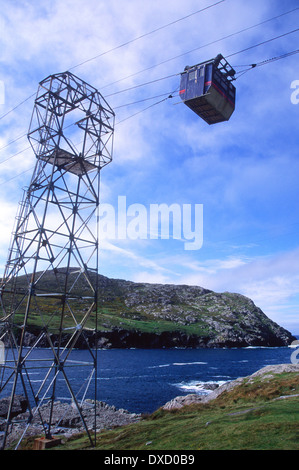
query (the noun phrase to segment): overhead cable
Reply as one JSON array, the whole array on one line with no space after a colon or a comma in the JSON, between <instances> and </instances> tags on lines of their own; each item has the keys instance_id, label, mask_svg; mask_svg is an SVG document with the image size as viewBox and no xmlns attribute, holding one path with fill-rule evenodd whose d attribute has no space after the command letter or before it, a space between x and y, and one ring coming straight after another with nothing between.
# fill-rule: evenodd
<instances>
[{"instance_id":1,"label":"overhead cable","mask_svg":"<svg viewBox=\"0 0 299 470\"><path fill-rule=\"evenodd\" d=\"M299 49L293 51L268 59L267 59L256 64L252 64L252 66L257 67L259 67L268 64L268 63L276 61L290 56L299 53Z\"/></svg>"},{"instance_id":2,"label":"overhead cable","mask_svg":"<svg viewBox=\"0 0 299 470\"><path fill-rule=\"evenodd\" d=\"M242 29L238 31L225 36L202 45L193 49L170 58L164 60L151 66L134 73L110 83L100 88L102 90L110 86L120 82L147 71L157 67L165 64L171 61L182 57L191 53L220 42L242 33L243 33L259 26L261 26L271 21L273 21L286 15L292 13L297 10L299 10L299 6L293 9L258 23Z\"/></svg>"},{"instance_id":3,"label":"overhead cable","mask_svg":"<svg viewBox=\"0 0 299 470\"><path fill-rule=\"evenodd\" d=\"M17 105L8 111L4 114L0 116L0 119L2 119L7 116L7 115L15 110L20 106L36 95L36 93L34 93L28 97Z\"/></svg>"},{"instance_id":4,"label":"overhead cable","mask_svg":"<svg viewBox=\"0 0 299 470\"><path fill-rule=\"evenodd\" d=\"M238 66L234 65L234 68L239 67L248 67L244 70L242 70L238 72L236 72L236 76L237 74L240 75L236 78L239 78L244 74L254 68L258 67L263 66L272 62L280 60L296 54L299 53L299 49L286 53L282 54L282 55L267 59L264 60L254 64Z\"/></svg>"},{"instance_id":5,"label":"overhead cable","mask_svg":"<svg viewBox=\"0 0 299 470\"><path fill-rule=\"evenodd\" d=\"M296 29L275 37L264 41L252 46L246 48L234 53L227 55L226 54L226 58L229 58L236 55L247 51L254 48L265 44L289 35L299 31L299 28Z\"/></svg>"},{"instance_id":6,"label":"overhead cable","mask_svg":"<svg viewBox=\"0 0 299 470\"><path fill-rule=\"evenodd\" d=\"M272 58L266 59L257 63L248 65L234 65L234 67L249 67L236 73L239 79L242 75L256 67L263 66L272 62L277 61L296 54L299 53L299 49L291 51ZM111 96L140 87L144 86L160 81L180 75L180 73L170 75L154 80L125 89L105 96ZM167 95L165 94L157 95L152 97L148 97L137 101L128 103L115 107L114 109L122 108L128 106L141 103L149 100L161 97ZM18 155L24 151L29 149L30 147L24 149L1 161L0 160L0 164L5 162ZM13 140L4 146L0 148L0 151L4 149L21 138L26 136L28 134L24 134ZM166 100L166 98L144 109L144 111ZM122 122L136 115L143 111L142 110L124 119L118 123ZM262 43L260 43L251 47L257 47ZM239 51L231 55L236 55L242 51ZM69 127L76 123L73 123L68 126ZM169 93L171 94L174 92Z\"/></svg>"},{"instance_id":7,"label":"overhead cable","mask_svg":"<svg viewBox=\"0 0 299 470\"><path fill-rule=\"evenodd\" d=\"M172 93L171 93L163 99L158 101L147 107L141 110L140 110L133 114L125 118L120 121L119 121L115 124L118 125L123 122L145 111L171 98L173 98L173 97Z\"/></svg>"},{"instance_id":8,"label":"overhead cable","mask_svg":"<svg viewBox=\"0 0 299 470\"><path fill-rule=\"evenodd\" d=\"M171 78L175 76L179 75L182 73L177 73L175 74L174 74L163 77L147 82L140 84L138 84L128 88L120 90L116 92L105 95L105 98L113 96L128 91L144 86L160 81ZM294 33L298 31L299 31L299 27L298 29L293 30L283 34L275 37L256 44L247 48L241 50L225 56L228 58L234 56L246 51L260 46L273 41Z\"/></svg>"},{"instance_id":9,"label":"overhead cable","mask_svg":"<svg viewBox=\"0 0 299 470\"><path fill-rule=\"evenodd\" d=\"M135 42L145 37L155 33L161 30L173 25L177 23L207 10L227 0L219 0L219 1L199 10L196 11L180 18L164 25L141 35L135 38L125 42L106 51L84 61L68 69L68 71L72 70L78 67L96 59L116 50Z\"/></svg>"},{"instance_id":10,"label":"overhead cable","mask_svg":"<svg viewBox=\"0 0 299 470\"><path fill-rule=\"evenodd\" d=\"M191 17L207 10L217 5L226 1L227 0L220 0L199 10L196 11L164 25L141 35L135 38L121 44L111 49L107 50L72 67L67 70L70 71L80 66L96 59L123 47L139 40L145 37L155 33L159 31ZM35 92L33 94L8 111L4 114L0 116L0 120L5 117L27 101L35 95Z\"/></svg>"},{"instance_id":11,"label":"overhead cable","mask_svg":"<svg viewBox=\"0 0 299 470\"><path fill-rule=\"evenodd\" d=\"M299 9L297 6L296 8L280 14L268 19L251 26L242 29L242 30L235 32L223 37L206 44L200 46L186 52L165 60L161 62L134 73L126 77L124 77L114 82L110 82L110 83L101 88L101 90L107 87L125 80L132 77L136 75L144 72L191 53L201 49L217 43L229 38L247 31L254 28L262 25L291 13ZM199 10L186 16L167 24L148 33L143 34L137 38L133 39L114 48L106 51L75 66L69 69L69 71L78 66L88 62L115 50L148 35L159 30L185 19L220 3L226 0L222 0L205 8L206 9ZM4 115L0 116L0 120L16 109L35 95L34 93L14 107L5 113Z\"/></svg>"}]
</instances>

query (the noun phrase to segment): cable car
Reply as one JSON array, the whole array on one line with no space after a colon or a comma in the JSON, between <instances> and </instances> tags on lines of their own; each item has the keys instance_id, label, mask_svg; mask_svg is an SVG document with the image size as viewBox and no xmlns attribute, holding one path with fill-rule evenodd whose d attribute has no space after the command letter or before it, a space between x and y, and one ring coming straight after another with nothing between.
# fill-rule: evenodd
<instances>
[{"instance_id":1,"label":"cable car","mask_svg":"<svg viewBox=\"0 0 299 470\"><path fill-rule=\"evenodd\" d=\"M187 66L181 76L180 90L179 93L182 100L188 107L209 124L213 124L229 120L235 108L236 90L232 82L234 79L235 71L220 53L216 58L198 64L191 67Z\"/></svg>"}]
</instances>

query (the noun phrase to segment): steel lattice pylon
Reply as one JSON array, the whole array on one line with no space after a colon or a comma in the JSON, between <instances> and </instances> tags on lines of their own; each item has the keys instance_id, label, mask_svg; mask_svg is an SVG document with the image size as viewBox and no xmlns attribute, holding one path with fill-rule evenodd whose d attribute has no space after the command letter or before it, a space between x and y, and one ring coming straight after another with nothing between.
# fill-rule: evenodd
<instances>
[{"instance_id":1,"label":"steel lattice pylon","mask_svg":"<svg viewBox=\"0 0 299 470\"><path fill-rule=\"evenodd\" d=\"M100 170L112 160L114 113L105 100L97 90L69 72L49 76L39 84L28 135L29 140L37 159L29 187L24 190L23 198L20 203L0 291L1 305L0 338L5 347L5 359L1 367L0 397L11 397L1 447L5 447L7 438L16 419L13 415L13 404L17 394L25 395L28 402L29 417L25 433L37 415L42 421L46 437L51 437L53 407L58 398L67 396L79 413L92 444L93 438L84 421L80 406L80 400L85 398L88 386L94 381L94 398L96 398L96 375L97 361L96 342L92 343L92 335L96 336L97 318L98 249L99 245L97 224L100 188ZM89 361L73 361L72 354L79 341L89 353ZM78 381L73 385L68 378L68 367L78 367ZM48 348L50 358L41 363L37 347L41 345ZM48 417L42 417L41 405L50 401L50 412ZM40 379L37 384L32 379L33 370L38 369ZM28 337L35 338L28 348ZM62 382L67 392L62 390Z\"/></svg>"}]
</instances>

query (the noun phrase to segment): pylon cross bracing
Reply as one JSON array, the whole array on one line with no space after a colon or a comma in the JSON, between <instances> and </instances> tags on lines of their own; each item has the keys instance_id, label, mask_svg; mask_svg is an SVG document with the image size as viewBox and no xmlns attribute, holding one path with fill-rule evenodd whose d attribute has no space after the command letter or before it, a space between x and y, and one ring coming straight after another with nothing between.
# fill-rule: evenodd
<instances>
[{"instance_id":1,"label":"pylon cross bracing","mask_svg":"<svg viewBox=\"0 0 299 470\"><path fill-rule=\"evenodd\" d=\"M36 157L36 162L30 184L24 191L19 207L0 290L1 309L0 328L0 339L5 346L5 359L0 366L0 396L10 396L10 403L6 418L6 424L2 445L3 449L16 419L13 415L14 400L17 394L25 395L28 403L28 429L37 415L41 421L47 437L51 437L53 412L56 400L67 397L79 414L92 442L93 438L81 412L80 401L86 397L88 388L94 383L93 401L96 405L96 380L97 361L96 342L98 303L98 214L100 191L100 170L112 160L114 124L114 112L100 93L93 87L69 72L49 76L39 84L28 134L28 138ZM86 349L88 360L74 360L74 351L78 344ZM69 369L78 368L78 380L73 383L69 378ZM38 345L47 348L47 357L41 360ZM42 405L50 402L50 412L42 417ZM33 380L37 369L40 381Z\"/></svg>"}]
</instances>

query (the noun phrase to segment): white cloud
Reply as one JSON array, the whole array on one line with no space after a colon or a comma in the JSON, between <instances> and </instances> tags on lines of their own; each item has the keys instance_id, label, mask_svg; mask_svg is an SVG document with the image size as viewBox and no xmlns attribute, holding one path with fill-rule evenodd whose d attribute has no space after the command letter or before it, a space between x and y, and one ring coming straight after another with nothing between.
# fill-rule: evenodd
<instances>
[{"instance_id":1,"label":"white cloud","mask_svg":"<svg viewBox=\"0 0 299 470\"><path fill-rule=\"evenodd\" d=\"M159 257L158 263L155 256L150 260L140 259L134 255L134 261L137 261L138 265L134 263L132 280L140 282L168 283L194 285L220 292L228 291L242 294L250 298L273 320L285 326L296 325L298 331L298 305L299 277L298 271L299 249L270 256L261 256L253 258L245 257L232 257L220 259L209 259L205 261L195 261L186 254L167 258ZM122 255L132 258L132 252L122 249Z\"/></svg>"},{"instance_id":2,"label":"white cloud","mask_svg":"<svg viewBox=\"0 0 299 470\"><path fill-rule=\"evenodd\" d=\"M11 203L7 200L2 199L0 202L0 258L1 262L0 264L2 272L3 273L4 266L5 262L8 252L9 245L14 225L16 213L16 208L15 203Z\"/></svg>"},{"instance_id":3,"label":"white cloud","mask_svg":"<svg viewBox=\"0 0 299 470\"><path fill-rule=\"evenodd\" d=\"M119 195L127 196L128 203L189 203L204 204L204 246L197 252L186 254L181 242L154 240L150 243L126 241L103 247L101 268L111 276L167 282L188 282L217 290L239 291L253 297L256 302L279 317L284 314L295 316L292 299L298 291L296 267L298 241L295 224L299 217L298 198L297 126L299 106L292 105L290 83L297 78L297 57L292 57L252 70L237 80L237 108L230 121L217 126L208 126L181 102L179 97L147 110L116 126L113 162L102 173L102 201L113 204ZM0 106L0 116L36 92L38 82L47 76L85 62L71 71L98 88L105 96L129 87L171 75L177 76L106 98L110 105L114 107L168 92L179 87L180 73L184 67L212 57L218 53L231 54L295 28L298 14L287 15L239 34L234 33L296 7L296 2L261 1L241 2L235 0L225 1L218 5L106 54L109 50L214 2L155 0L150 2L110 0L74 0L33 2L13 0L2 5L0 78L5 84L5 104ZM28 185L35 158L25 137L0 150L1 255L4 259L13 221L23 186ZM33 97L1 120L0 148L28 131L33 104ZM235 66L254 63L289 51L296 36L292 35L233 56L230 61ZM130 116L151 104L156 100L116 109L116 122ZM233 35L222 42L217 39ZM103 53L98 59L85 61Z\"/></svg>"},{"instance_id":4,"label":"white cloud","mask_svg":"<svg viewBox=\"0 0 299 470\"><path fill-rule=\"evenodd\" d=\"M298 295L299 287L299 276L298 271L299 249L270 256L260 256L253 259L237 258L213 260L209 260L203 263L188 264L189 273L182 276L183 283L194 285L198 285L219 292L227 291L240 293L252 299L266 314L279 323L280 316L286 322L283 312L287 310L287 316L288 323L293 322L298 322L298 310L294 310L291 314L286 306L289 301L289 310L293 303L293 299ZM190 273L193 268L194 274Z\"/></svg>"}]
</instances>

